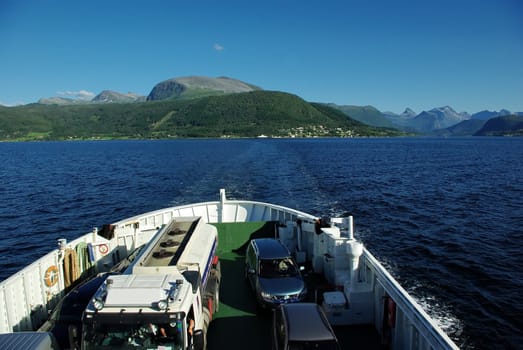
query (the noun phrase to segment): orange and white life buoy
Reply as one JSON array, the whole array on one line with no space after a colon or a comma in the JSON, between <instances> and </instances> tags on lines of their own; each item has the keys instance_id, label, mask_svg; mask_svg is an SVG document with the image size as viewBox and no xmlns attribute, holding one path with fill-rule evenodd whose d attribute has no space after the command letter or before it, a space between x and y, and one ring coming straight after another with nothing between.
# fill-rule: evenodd
<instances>
[{"instance_id":1,"label":"orange and white life buoy","mask_svg":"<svg viewBox=\"0 0 523 350\"><path fill-rule=\"evenodd\" d=\"M109 248L107 244L100 244L98 247L99 252L103 255L107 254L109 250Z\"/></svg>"},{"instance_id":2,"label":"orange and white life buoy","mask_svg":"<svg viewBox=\"0 0 523 350\"><path fill-rule=\"evenodd\" d=\"M59 277L59 273L58 268L56 265L50 265L52 266L48 267L44 274L44 282L47 287L51 287L55 285L58 281Z\"/></svg>"}]
</instances>

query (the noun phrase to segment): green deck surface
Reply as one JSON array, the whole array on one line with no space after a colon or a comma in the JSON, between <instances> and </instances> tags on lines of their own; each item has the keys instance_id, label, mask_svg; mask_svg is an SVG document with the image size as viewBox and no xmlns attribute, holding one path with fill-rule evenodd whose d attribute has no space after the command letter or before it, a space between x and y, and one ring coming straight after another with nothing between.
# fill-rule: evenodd
<instances>
[{"instance_id":1,"label":"green deck surface","mask_svg":"<svg viewBox=\"0 0 523 350\"><path fill-rule=\"evenodd\" d=\"M261 222L254 223L215 224L219 232L217 253L221 263L222 282L220 288L220 305L219 310L214 316L208 331L208 350L235 349L265 350L271 348L271 316L269 312L257 315L255 298L247 283L244 279L244 260L246 246L250 239L255 238L273 236L273 224Z\"/></svg>"},{"instance_id":2,"label":"green deck surface","mask_svg":"<svg viewBox=\"0 0 523 350\"><path fill-rule=\"evenodd\" d=\"M220 302L219 311L214 315L208 330L208 350L234 349L265 350L271 349L271 341L272 333L271 328L272 316L270 311L259 310L256 306L255 297L244 278L244 259L246 246L250 239L264 237L274 237L274 223L252 222L250 223L214 224L218 229L218 247L217 254L220 258L222 279L220 289ZM375 330L369 326L344 326L335 328L342 349L380 349L378 336ZM317 280L317 276L305 274L306 280ZM314 293L313 288L309 287L309 300Z\"/></svg>"}]
</instances>

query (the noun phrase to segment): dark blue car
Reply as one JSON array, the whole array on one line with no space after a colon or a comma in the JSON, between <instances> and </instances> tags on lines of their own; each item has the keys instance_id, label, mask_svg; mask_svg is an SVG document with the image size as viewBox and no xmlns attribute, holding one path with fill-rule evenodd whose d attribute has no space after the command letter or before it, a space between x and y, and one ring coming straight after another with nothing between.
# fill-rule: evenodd
<instances>
[{"instance_id":1,"label":"dark blue car","mask_svg":"<svg viewBox=\"0 0 523 350\"><path fill-rule=\"evenodd\" d=\"M57 305L46 322L40 327L39 331L51 332L55 337L61 349L79 349L79 345L81 334L82 324L81 320L83 312L92 297L98 288L106 279L109 273L103 273L79 285L69 292Z\"/></svg>"}]
</instances>

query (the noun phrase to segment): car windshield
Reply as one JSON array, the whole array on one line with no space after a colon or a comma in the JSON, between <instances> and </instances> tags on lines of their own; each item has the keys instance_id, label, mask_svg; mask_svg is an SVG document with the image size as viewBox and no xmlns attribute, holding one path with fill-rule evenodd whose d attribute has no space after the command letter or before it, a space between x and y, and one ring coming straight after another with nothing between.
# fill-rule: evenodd
<instances>
[{"instance_id":1,"label":"car windshield","mask_svg":"<svg viewBox=\"0 0 523 350\"><path fill-rule=\"evenodd\" d=\"M260 261L260 276L262 277L269 278L289 276L294 276L298 274L298 269L292 258L284 258L282 259L265 259Z\"/></svg>"},{"instance_id":2,"label":"car windshield","mask_svg":"<svg viewBox=\"0 0 523 350\"><path fill-rule=\"evenodd\" d=\"M292 341L294 342L289 342L288 350L338 350L340 349L336 341Z\"/></svg>"},{"instance_id":3,"label":"car windshield","mask_svg":"<svg viewBox=\"0 0 523 350\"><path fill-rule=\"evenodd\" d=\"M56 322L63 322L65 323L73 321L80 321L83 312L95 291L102 284L106 277L106 275L101 275L95 277L80 285L64 297L55 308L49 319Z\"/></svg>"},{"instance_id":4,"label":"car windshield","mask_svg":"<svg viewBox=\"0 0 523 350\"><path fill-rule=\"evenodd\" d=\"M50 319L56 322L63 322L80 321L81 319L82 313L88 303L90 299L89 297L80 298L66 297L59 303L51 315Z\"/></svg>"},{"instance_id":5,"label":"car windshield","mask_svg":"<svg viewBox=\"0 0 523 350\"><path fill-rule=\"evenodd\" d=\"M87 329L84 336L84 349L145 349L168 349L175 350L183 348L183 340L182 323L180 321L167 324L153 324L151 323L142 325L116 324L97 324L95 329Z\"/></svg>"}]
</instances>

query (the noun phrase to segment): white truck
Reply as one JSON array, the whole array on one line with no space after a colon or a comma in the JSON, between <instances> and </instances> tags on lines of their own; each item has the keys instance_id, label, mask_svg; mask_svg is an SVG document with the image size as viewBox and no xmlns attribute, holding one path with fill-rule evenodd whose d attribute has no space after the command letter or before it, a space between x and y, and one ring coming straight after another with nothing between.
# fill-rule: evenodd
<instances>
[{"instance_id":1,"label":"white truck","mask_svg":"<svg viewBox=\"0 0 523 350\"><path fill-rule=\"evenodd\" d=\"M82 324L82 350L101 349L168 349L172 350L187 349L206 349L206 335L208 326L219 306L220 267L216 251L218 242L216 227L206 223L199 217L180 217L171 219L169 223L159 230L130 266L120 275L110 276L98 290L84 312Z\"/></svg>"}]
</instances>

